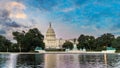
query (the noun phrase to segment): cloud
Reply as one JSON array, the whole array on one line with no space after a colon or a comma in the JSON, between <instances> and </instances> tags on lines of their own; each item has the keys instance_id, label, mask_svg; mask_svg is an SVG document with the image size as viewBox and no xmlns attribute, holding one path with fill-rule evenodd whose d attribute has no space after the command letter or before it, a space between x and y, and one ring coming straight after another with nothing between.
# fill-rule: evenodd
<instances>
[{"instance_id":1,"label":"cloud","mask_svg":"<svg viewBox=\"0 0 120 68\"><path fill-rule=\"evenodd\" d=\"M20 25L14 21L10 23L6 23L5 25L9 27L14 27L17 28L22 26Z\"/></svg>"},{"instance_id":2,"label":"cloud","mask_svg":"<svg viewBox=\"0 0 120 68\"><path fill-rule=\"evenodd\" d=\"M9 11L5 9L1 9L0 12L0 34L4 35L5 36L9 39L12 39L13 38L12 33L14 31L20 30L18 29L20 28L24 29L25 27L25 26L18 23L19 22L14 21L9 17L10 13Z\"/></svg>"},{"instance_id":3,"label":"cloud","mask_svg":"<svg viewBox=\"0 0 120 68\"><path fill-rule=\"evenodd\" d=\"M10 16L12 18L22 19L26 19L27 17L27 16L24 11L26 9L25 5L21 4L23 3L15 2L7 2L5 5L5 9L9 11L10 13L9 17Z\"/></svg>"},{"instance_id":4,"label":"cloud","mask_svg":"<svg viewBox=\"0 0 120 68\"><path fill-rule=\"evenodd\" d=\"M22 3L16 2L8 2L6 6L6 8L10 10L15 9L21 9L21 10L26 8ZM9 9L9 7L10 7L10 8Z\"/></svg>"},{"instance_id":5,"label":"cloud","mask_svg":"<svg viewBox=\"0 0 120 68\"><path fill-rule=\"evenodd\" d=\"M23 13L11 13L10 16L12 18L22 19L26 19L27 17L27 15Z\"/></svg>"},{"instance_id":6,"label":"cloud","mask_svg":"<svg viewBox=\"0 0 120 68\"><path fill-rule=\"evenodd\" d=\"M24 29L29 27L25 27L28 25L26 23L26 26L20 23L21 22L16 20L26 20L27 19L27 15L24 11L26 10L26 6L23 4L19 2L11 0L1 0L0 3L0 34L4 35L6 37L11 40L12 38L13 40L12 32L15 31L24 30Z\"/></svg>"},{"instance_id":7,"label":"cloud","mask_svg":"<svg viewBox=\"0 0 120 68\"><path fill-rule=\"evenodd\" d=\"M0 34L6 34L5 30L0 29Z\"/></svg>"},{"instance_id":8,"label":"cloud","mask_svg":"<svg viewBox=\"0 0 120 68\"><path fill-rule=\"evenodd\" d=\"M25 30L25 28L29 28L38 27L41 31L46 32L47 28L47 23L51 21L57 24L57 25L60 29L64 30L63 33L64 37L67 37L67 33L69 36L69 31L71 34L71 38L73 35L75 36L79 35L81 33L88 34L92 34L97 36L106 32L111 32L115 31L116 33L117 29L119 33L120 25L120 18L119 20L120 12L119 14L120 8L119 9L120 3L120 1L118 0L117 1L111 0L112 1L106 0L73 0L75 1L69 0L58 0L60 1L54 0L15 0L0 0L0 32L1 34L6 33L7 36L11 36L10 33L10 32L19 30L17 31ZM64 26L60 25L61 22ZM58 32L61 34L62 34L62 32ZM33 20L35 21L30 21ZM60 31L62 30L57 30ZM66 35L65 34L66 31ZM61 28L62 27L64 28ZM66 27L66 30L65 29ZM73 33L75 34L72 34Z\"/></svg>"},{"instance_id":9,"label":"cloud","mask_svg":"<svg viewBox=\"0 0 120 68\"><path fill-rule=\"evenodd\" d=\"M75 7L68 7L70 8L66 8L61 11L65 12L69 12L75 10Z\"/></svg>"},{"instance_id":10,"label":"cloud","mask_svg":"<svg viewBox=\"0 0 120 68\"><path fill-rule=\"evenodd\" d=\"M21 26L17 24L19 23L17 23L11 20L13 19L9 18L9 13L10 15L9 11L8 11L4 9L5 10L0 10L0 25L11 27L19 27Z\"/></svg>"}]
</instances>

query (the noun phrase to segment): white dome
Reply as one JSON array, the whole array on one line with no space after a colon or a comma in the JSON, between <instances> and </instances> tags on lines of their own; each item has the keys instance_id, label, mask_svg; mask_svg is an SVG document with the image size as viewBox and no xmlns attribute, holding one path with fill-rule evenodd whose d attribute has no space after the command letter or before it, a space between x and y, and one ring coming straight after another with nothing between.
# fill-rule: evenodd
<instances>
[{"instance_id":1,"label":"white dome","mask_svg":"<svg viewBox=\"0 0 120 68\"><path fill-rule=\"evenodd\" d=\"M46 38L48 39L49 38L53 39L56 38L55 32L54 31L52 27L51 26L51 22L49 26L49 27L46 33Z\"/></svg>"}]
</instances>

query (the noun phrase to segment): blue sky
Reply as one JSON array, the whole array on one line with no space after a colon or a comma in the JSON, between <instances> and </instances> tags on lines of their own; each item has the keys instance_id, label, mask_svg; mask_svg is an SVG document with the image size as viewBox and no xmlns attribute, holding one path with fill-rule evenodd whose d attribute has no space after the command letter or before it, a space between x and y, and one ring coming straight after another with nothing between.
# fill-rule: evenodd
<instances>
[{"instance_id":1,"label":"blue sky","mask_svg":"<svg viewBox=\"0 0 120 68\"><path fill-rule=\"evenodd\" d=\"M105 33L111 33L115 35L115 36L119 36L120 34L120 0L0 0L0 21L1 19L0 26L0 34L2 34L9 38L11 38L12 37L11 32L20 30L18 31L26 30L26 31L31 28L37 27L41 32L43 34L45 34L47 30L50 21L51 23L52 21L52 25L55 31L58 38L63 38L68 39L76 37L77 38L80 34L91 35L97 37Z\"/></svg>"}]
</instances>

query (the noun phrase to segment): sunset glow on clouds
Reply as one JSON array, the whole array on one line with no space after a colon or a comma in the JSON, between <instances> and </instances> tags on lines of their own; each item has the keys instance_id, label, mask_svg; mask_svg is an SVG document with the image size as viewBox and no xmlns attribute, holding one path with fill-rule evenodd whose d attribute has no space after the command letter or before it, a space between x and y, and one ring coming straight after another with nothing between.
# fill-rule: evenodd
<instances>
[{"instance_id":1,"label":"sunset glow on clouds","mask_svg":"<svg viewBox=\"0 0 120 68\"><path fill-rule=\"evenodd\" d=\"M13 18L23 18L23 19L27 18L27 15L23 12L26 8L23 4L16 2L9 2L11 3L7 3L6 6L8 11L10 11L10 17Z\"/></svg>"},{"instance_id":2,"label":"sunset glow on clouds","mask_svg":"<svg viewBox=\"0 0 120 68\"><path fill-rule=\"evenodd\" d=\"M81 34L92 35L96 37L97 37L104 33L111 33L115 35L116 36L120 35L120 7L119 9L120 4L120 0L0 0L0 34L7 36L8 38L12 38L11 32L14 31L23 30L27 30L31 28L37 27L41 32L43 34L45 34L49 24L49 22L52 22L52 25L55 31L58 38L72 38L77 37Z\"/></svg>"}]
</instances>

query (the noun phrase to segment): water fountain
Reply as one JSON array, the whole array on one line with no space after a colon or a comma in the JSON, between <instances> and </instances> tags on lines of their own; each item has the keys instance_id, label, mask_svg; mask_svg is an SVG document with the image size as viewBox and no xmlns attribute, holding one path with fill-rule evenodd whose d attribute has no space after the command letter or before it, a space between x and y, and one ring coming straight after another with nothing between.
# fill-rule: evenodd
<instances>
[{"instance_id":1,"label":"water fountain","mask_svg":"<svg viewBox=\"0 0 120 68\"><path fill-rule=\"evenodd\" d=\"M78 50L77 47L76 43L74 43L73 48L73 50Z\"/></svg>"},{"instance_id":2,"label":"water fountain","mask_svg":"<svg viewBox=\"0 0 120 68\"><path fill-rule=\"evenodd\" d=\"M78 40L74 39L73 49L66 52L76 53L85 52L86 52L86 51L85 47L82 51L82 49L78 50L77 47L77 41Z\"/></svg>"},{"instance_id":3,"label":"water fountain","mask_svg":"<svg viewBox=\"0 0 120 68\"><path fill-rule=\"evenodd\" d=\"M56 68L80 68L79 58L79 54L57 54L56 59L57 57L57 63Z\"/></svg>"}]
</instances>

